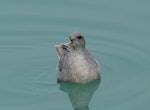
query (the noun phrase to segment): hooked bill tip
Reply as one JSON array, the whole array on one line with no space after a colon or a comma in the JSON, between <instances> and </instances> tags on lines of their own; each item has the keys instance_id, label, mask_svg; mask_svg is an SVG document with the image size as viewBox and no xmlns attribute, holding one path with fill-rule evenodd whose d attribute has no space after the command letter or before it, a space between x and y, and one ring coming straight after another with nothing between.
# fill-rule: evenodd
<instances>
[{"instance_id":1,"label":"hooked bill tip","mask_svg":"<svg viewBox=\"0 0 150 110\"><path fill-rule=\"evenodd\" d=\"M69 41L68 44L69 45L71 46L73 43L73 41Z\"/></svg>"}]
</instances>

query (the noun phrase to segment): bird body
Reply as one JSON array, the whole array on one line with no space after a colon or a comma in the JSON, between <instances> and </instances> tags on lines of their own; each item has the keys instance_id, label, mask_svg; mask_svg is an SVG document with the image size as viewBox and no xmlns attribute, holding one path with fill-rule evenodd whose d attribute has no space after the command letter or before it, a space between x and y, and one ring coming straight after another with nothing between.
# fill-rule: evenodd
<instances>
[{"instance_id":1,"label":"bird body","mask_svg":"<svg viewBox=\"0 0 150 110\"><path fill-rule=\"evenodd\" d=\"M58 75L58 81L64 81L78 83L82 83L82 84L98 79L100 79L100 70L98 62L95 60L85 48L85 41L83 37L77 33L73 33L70 38L71 43L59 45L56 46L56 48L59 58L59 64L57 69ZM74 40L78 39L77 40L77 41ZM72 37L74 38L71 38Z\"/></svg>"}]
</instances>

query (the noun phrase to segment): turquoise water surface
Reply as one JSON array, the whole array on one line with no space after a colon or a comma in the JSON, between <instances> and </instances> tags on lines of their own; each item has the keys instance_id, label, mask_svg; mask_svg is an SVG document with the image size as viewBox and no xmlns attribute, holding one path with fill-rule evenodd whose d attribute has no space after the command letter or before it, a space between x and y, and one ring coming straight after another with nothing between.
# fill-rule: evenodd
<instances>
[{"instance_id":1,"label":"turquoise water surface","mask_svg":"<svg viewBox=\"0 0 150 110\"><path fill-rule=\"evenodd\" d=\"M54 0L56 1L48 0L0 0L0 110L72 110L76 108L80 108L80 110L150 110L150 1L146 0L91 0ZM65 83L57 84L56 79L56 67L58 63L58 59L56 54L55 45L69 41L69 34L75 31L80 32L85 36L87 48L100 63L101 67L101 82L95 82L85 85L80 85Z\"/></svg>"}]
</instances>

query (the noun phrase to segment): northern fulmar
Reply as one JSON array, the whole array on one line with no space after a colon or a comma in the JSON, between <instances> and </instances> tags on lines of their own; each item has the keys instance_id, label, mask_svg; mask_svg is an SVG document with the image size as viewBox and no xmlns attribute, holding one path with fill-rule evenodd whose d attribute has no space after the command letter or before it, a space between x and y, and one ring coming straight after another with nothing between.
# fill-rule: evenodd
<instances>
[{"instance_id":1,"label":"northern fulmar","mask_svg":"<svg viewBox=\"0 0 150 110\"><path fill-rule=\"evenodd\" d=\"M80 84L84 84L95 80L100 79L100 69L99 64L86 49L85 46L85 40L83 36L79 33L77 32L75 32L70 35L70 42L68 43L57 45L56 46L57 53L59 58L59 63L57 67L57 81L59 82L63 82L61 81L76 83Z\"/></svg>"}]
</instances>

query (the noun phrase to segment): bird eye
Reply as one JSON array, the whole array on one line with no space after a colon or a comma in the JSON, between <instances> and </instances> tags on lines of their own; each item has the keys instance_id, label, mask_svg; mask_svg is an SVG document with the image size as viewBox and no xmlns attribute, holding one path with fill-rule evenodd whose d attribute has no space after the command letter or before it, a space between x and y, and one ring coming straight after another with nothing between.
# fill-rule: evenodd
<instances>
[{"instance_id":1,"label":"bird eye","mask_svg":"<svg viewBox=\"0 0 150 110\"><path fill-rule=\"evenodd\" d=\"M76 37L79 39L80 39L84 38L81 36Z\"/></svg>"}]
</instances>

